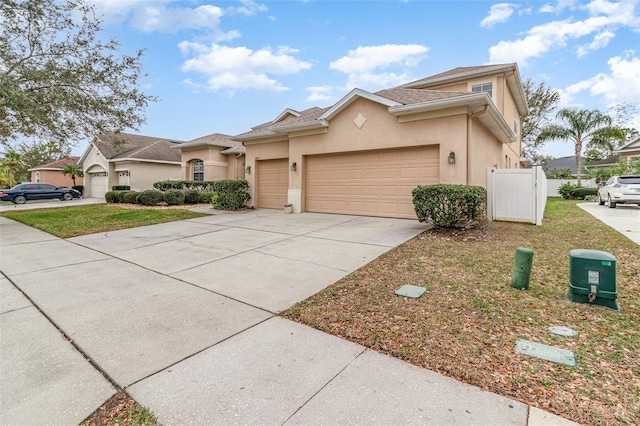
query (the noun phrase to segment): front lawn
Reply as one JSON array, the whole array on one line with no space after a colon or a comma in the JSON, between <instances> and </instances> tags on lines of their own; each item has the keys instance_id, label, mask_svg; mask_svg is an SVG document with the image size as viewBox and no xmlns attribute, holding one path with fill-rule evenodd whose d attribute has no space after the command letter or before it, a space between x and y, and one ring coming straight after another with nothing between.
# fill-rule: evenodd
<instances>
[{"instance_id":1,"label":"front lawn","mask_svg":"<svg viewBox=\"0 0 640 426\"><path fill-rule=\"evenodd\" d=\"M46 232L61 238L67 238L95 233L175 221L207 216L206 214L192 212L186 209L168 208L149 208L129 209L116 205L87 205L74 207L16 211L3 213L0 215Z\"/></svg>"},{"instance_id":2,"label":"front lawn","mask_svg":"<svg viewBox=\"0 0 640 426\"><path fill-rule=\"evenodd\" d=\"M640 424L640 247L577 207L575 202L550 198L542 227L517 223L495 222L480 230L456 231L431 230L389 252L321 292L291 308L283 316L423 367L557 414L583 424ZM567 302L569 251L576 248L603 250L616 256L618 301L624 310L618 312L604 307ZM517 339L526 339L575 351L578 366L573 368L518 354L514 350ZM516 290L509 285L515 250L519 245L534 250L532 278L529 291ZM394 291L405 284L424 286L428 291L418 300L395 296ZM552 324L570 327L579 333L574 337L562 337L547 332Z\"/></svg>"}]
</instances>

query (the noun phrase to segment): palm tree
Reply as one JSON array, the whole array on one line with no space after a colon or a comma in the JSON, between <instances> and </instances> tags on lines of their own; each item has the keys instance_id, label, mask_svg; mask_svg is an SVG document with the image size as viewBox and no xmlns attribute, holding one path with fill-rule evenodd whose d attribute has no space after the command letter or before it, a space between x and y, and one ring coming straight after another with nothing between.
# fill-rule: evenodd
<instances>
[{"instance_id":1,"label":"palm tree","mask_svg":"<svg viewBox=\"0 0 640 426\"><path fill-rule=\"evenodd\" d=\"M623 130L616 126L612 126L612 118L596 109L590 110L579 110L575 108L563 108L557 113L556 118L565 122L566 126L556 124L548 126L542 129L536 140L536 143L544 142L550 140L559 139L572 140L575 146L576 165L577 175L577 185L581 186L581 173L582 163L581 154L583 146L594 138L614 138L624 140L625 134Z\"/></svg>"},{"instance_id":2,"label":"palm tree","mask_svg":"<svg viewBox=\"0 0 640 426\"><path fill-rule=\"evenodd\" d=\"M70 175L73 183L73 186L76 186L76 177L81 177L83 176L83 172L75 163L71 162L65 165L61 171L64 176Z\"/></svg>"},{"instance_id":3,"label":"palm tree","mask_svg":"<svg viewBox=\"0 0 640 426\"><path fill-rule=\"evenodd\" d=\"M12 187L14 182L13 181L14 177L18 176L23 165L21 156L17 151L9 150L5 155L4 159L2 159L2 166L6 169L8 176L9 182L9 186Z\"/></svg>"}]
</instances>

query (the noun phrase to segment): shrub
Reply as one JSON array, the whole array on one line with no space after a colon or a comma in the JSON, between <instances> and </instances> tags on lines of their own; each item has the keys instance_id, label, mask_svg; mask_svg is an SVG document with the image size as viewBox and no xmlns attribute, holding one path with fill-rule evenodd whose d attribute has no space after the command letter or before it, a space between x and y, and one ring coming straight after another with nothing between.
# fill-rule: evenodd
<instances>
[{"instance_id":1,"label":"shrub","mask_svg":"<svg viewBox=\"0 0 640 426\"><path fill-rule=\"evenodd\" d=\"M125 203L136 204L138 203L138 200L137 200L139 193L134 191L130 191L124 194L124 201Z\"/></svg>"},{"instance_id":2,"label":"shrub","mask_svg":"<svg viewBox=\"0 0 640 426\"><path fill-rule=\"evenodd\" d=\"M174 189L163 192L163 201L170 205L181 205L185 203L185 193L181 190L177 190Z\"/></svg>"},{"instance_id":3,"label":"shrub","mask_svg":"<svg viewBox=\"0 0 640 426\"><path fill-rule=\"evenodd\" d=\"M238 210L244 208L250 199L248 183L246 180L222 180L217 182L216 180L215 191L211 201L214 208L222 210Z\"/></svg>"},{"instance_id":4,"label":"shrub","mask_svg":"<svg viewBox=\"0 0 640 426\"><path fill-rule=\"evenodd\" d=\"M201 202L200 192L199 192L195 190L186 190L185 192L184 190L185 198L185 204L196 204ZM210 200L206 202L210 202Z\"/></svg>"},{"instance_id":5,"label":"shrub","mask_svg":"<svg viewBox=\"0 0 640 426\"><path fill-rule=\"evenodd\" d=\"M199 196L199 203L206 203L210 204L212 201L213 196L217 193L211 191L200 191L198 192Z\"/></svg>"},{"instance_id":6,"label":"shrub","mask_svg":"<svg viewBox=\"0 0 640 426\"><path fill-rule=\"evenodd\" d=\"M117 203L125 203L125 198L124 200L125 194L126 194L131 191L118 190L113 192Z\"/></svg>"},{"instance_id":7,"label":"shrub","mask_svg":"<svg viewBox=\"0 0 640 426\"><path fill-rule=\"evenodd\" d=\"M113 187L112 185L112 190L115 191L127 191L131 189L130 186L126 185L114 185Z\"/></svg>"},{"instance_id":8,"label":"shrub","mask_svg":"<svg viewBox=\"0 0 640 426\"><path fill-rule=\"evenodd\" d=\"M117 200L114 191L110 191L105 193L105 199L107 203L117 203Z\"/></svg>"},{"instance_id":9,"label":"shrub","mask_svg":"<svg viewBox=\"0 0 640 426\"><path fill-rule=\"evenodd\" d=\"M163 201L163 192L156 190L147 190L139 193L138 198L139 203L148 206L154 206L159 203Z\"/></svg>"},{"instance_id":10,"label":"shrub","mask_svg":"<svg viewBox=\"0 0 640 426\"><path fill-rule=\"evenodd\" d=\"M577 188L572 189L570 193L570 197L571 199L582 200L586 199L588 197L595 197L597 194L598 190L599 189L595 188L575 187Z\"/></svg>"},{"instance_id":11,"label":"shrub","mask_svg":"<svg viewBox=\"0 0 640 426\"><path fill-rule=\"evenodd\" d=\"M199 181L177 180L166 180L153 183L154 188L160 190L165 191L171 189L177 189L185 191L187 190L206 191L213 191L215 185L217 181Z\"/></svg>"},{"instance_id":12,"label":"shrub","mask_svg":"<svg viewBox=\"0 0 640 426\"><path fill-rule=\"evenodd\" d=\"M439 185L418 186L412 192L415 212L420 222L432 223L435 227L446 228L465 228L482 217L486 200L486 192L484 187L460 185L438 184Z\"/></svg>"},{"instance_id":13,"label":"shrub","mask_svg":"<svg viewBox=\"0 0 640 426\"><path fill-rule=\"evenodd\" d=\"M574 185L569 182L567 182L559 187L558 189L558 193L565 199L569 199L571 195L571 191L579 187L576 185Z\"/></svg>"},{"instance_id":14,"label":"shrub","mask_svg":"<svg viewBox=\"0 0 640 426\"><path fill-rule=\"evenodd\" d=\"M71 187L73 188L71 189L77 190L82 196L84 192L84 186L82 185L75 185Z\"/></svg>"}]
</instances>

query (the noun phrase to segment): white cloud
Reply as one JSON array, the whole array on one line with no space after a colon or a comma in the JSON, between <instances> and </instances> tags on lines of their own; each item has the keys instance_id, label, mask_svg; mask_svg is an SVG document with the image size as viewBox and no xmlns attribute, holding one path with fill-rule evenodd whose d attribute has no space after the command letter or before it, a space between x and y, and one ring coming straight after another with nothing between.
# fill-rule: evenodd
<instances>
[{"instance_id":1,"label":"white cloud","mask_svg":"<svg viewBox=\"0 0 640 426\"><path fill-rule=\"evenodd\" d=\"M348 74L357 73L365 73L379 68L383 69L395 65L400 65L406 67L415 67L424 57L430 48L415 44L405 45L386 44L388 45L358 47L357 49L349 51L348 55L330 63L330 69L337 70Z\"/></svg>"},{"instance_id":2,"label":"white cloud","mask_svg":"<svg viewBox=\"0 0 640 426\"><path fill-rule=\"evenodd\" d=\"M593 51L606 47L611 39L615 38L615 34L609 30L603 32L596 35L591 43L587 45L580 46L577 50L577 56L582 57Z\"/></svg>"},{"instance_id":3,"label":"white cloud","mask_svg":"<svg viewBox=\"0 0 640 426\"><path fill-rule=\"evenodd\" d=\"M215 28L219 26L220 19L223 15L223 10L217 6L209 5L203 5L196 8L172 7L168 8L163 5L149 5L136 8L130 22L133 27L144 32L176 32L184 29L207 28Z\"/></svg>"},{"instance_id":4,"label":"white cloud","mask_svg":"<svg viewBox=\"0 0 640 426\"><path fill-rule=\"evenodd\" d=\"M279 82L269 77L269 75L281 75L294 74L311 68L311 63L298 60L294 56L298 51L288 47L281 47L274 51L268 47L255 51L245 47L232 47L215 44L208 45L184 41L178 45L185 56L192 56L183 63L182 70L186 72L196 72L208 76L207 87L210 91L244 89L252 89L270 92L281 92L289 89Z\"/></svg>"},{"instance_id":5,"label":"white cloud","mask_svg":"<svg viewBox=\"0 0 640 426\"><path fill-rule=\"evenodd\" d=\"M539 8L539 12L544 13L556 13L556 14L561 12L565 9L575 9L575 0L558 0L556 4L554 5L548 3Z\"/></svg>"},{"instance_id":6,"label":"white cloud","mask_svg":"<svg viewBox=\"0 0 640 426\"><path fill-rule=\"evenodd\" d=\"M348 52L348 54L330 63L330 68L348 74L348 82L346 86L349 90L356 87L367 90L383 88L401 84L409 80L407 70L416 66L425 56L430 48L420 45L402 45L388 44L377 46L362 46Z\"/></svg>"},{"instance_id":7,"label":"white cloud","mask_svg":"<svg viewBox=\"0 0 640 426\"><path fill-rule=\"evenodd\" d=\"M602 96L608 105L613 105L625 102L632 104L636 104L640 98L640 57L634 57L634 52L628 52L623 56L618 56L610 58L608 62L609 68L609 73L600 73L589 79L581 81L569 86L564 90L571 98L580 92L587 91L593 96Z\"/></svg>"},{"instance_id":8,"label":"white cloud","mask_svg":"<svg viewBox=\"0 0 640 426\"><path fill-rule=\"evenodd\" d=\"M253 16L260 12L265 12L269 10L266 5L258 3L252 0L241 0L242 6L238 7L230 7L226 9L230 14L233 13L248 16Z\"/></svg>"},{"instance_id":9,"label":"white cloud","mask_svg":"<svg viewBox=\"0 0 640 426\"><path fill-rule=\"evenodd\" d=\"M499 3L491 6L489 13L485 18L481 21L480 26L486 28L490 28L499 23L506 22L513 13L515 9L519 5L508 3Z\"/></svg>"},{"instance_id":10,"label":"white cloud","mask_svg":"<svg viewBox=\"0 0 640 426\"><path fill-rule=\"evenodd\" d=\"M312 86L305 89L310 93L306 100L308 102L314 103L325 102L329 102L335 100L335 92L336 88L332 86L328 86Z\"/></svg>"},{"instance_id":11,"label":"white cloud","mask_svg":"<svg viewBox=\"0 0 640 426\"><path fill-rule=\"evenodd\" d=\"M569 19L551 22L533 27L527 32L525 37L514 41L501 41L496 45L489 47L490 63L517 62L525 66L530 58L539 57L551 49L565 46L569 40L577 39L596 33L602 34L600 39L594 41L594 48L604 44L614 36L613 29L620 27L640 28L640 19L635 10L638 0L630 0L604 6L604 0L595 0L584 7L589 10L603 14L589 17L583 20L575 21ZM585 54L588 47L579 50L578 54Z\"/></svg>"}]
</instances>

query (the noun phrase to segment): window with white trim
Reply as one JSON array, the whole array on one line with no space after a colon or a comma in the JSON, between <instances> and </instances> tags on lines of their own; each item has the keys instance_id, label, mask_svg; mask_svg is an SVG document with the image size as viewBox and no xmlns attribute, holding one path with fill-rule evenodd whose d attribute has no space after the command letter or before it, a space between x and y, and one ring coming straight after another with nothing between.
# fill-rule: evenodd
<instances>
[{"instance_id":1,"label":"window with white trim","mask_svg":"<svg viewBox=\"0 0 640 426\"><path fill-rule=\"evenodd\" d=\"M193 180L196 181L203 181L204 179L204 162L201 160L195 160L192 162L193 166Z\"/></svg>"},{"instance_id":2,"label":"window with white trim","mask_svg":"<svg viewBox=\"0 0 640 426\"><path fill-rule=\"evenodd\" d=\"M516 135L517 137L519 134L519 116L518 112L516 108L514 108L514 132Z\"/></svg>"},{"instance_id":3,"label":"window with white trim","mask_svg":"<svg viewBox=\"0 0 640 426\"><path fill-rule=\"evenodd\" d=\"M488 93L489 96L492 97L492 84L490 81L489 83L485 83L474 85L472 85L472 92L475 93L479 93L484 92Z\"/></svg>"}]
</instances>

